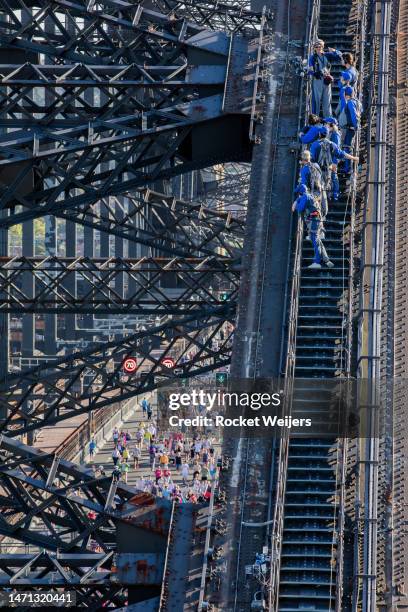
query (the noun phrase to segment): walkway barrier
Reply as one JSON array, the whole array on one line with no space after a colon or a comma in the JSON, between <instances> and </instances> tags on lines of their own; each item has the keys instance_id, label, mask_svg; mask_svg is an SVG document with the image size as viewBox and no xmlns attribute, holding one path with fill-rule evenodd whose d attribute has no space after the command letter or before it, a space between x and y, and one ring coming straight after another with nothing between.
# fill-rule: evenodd
<instances>
[{"instance_id":1,"label":"walkway barrier","mask_svg":"<svg viewBox=\"0 0 408 612\"><path fill-rule=\"evenodd\" d=\"M95 453L111 435L115 426L119 428L137 406L137 398L133 398L122 404L120 403L98 410L94 417L94 438L96 445ZM89 457L89 444L90 440L89 425L87 420L56 448L56 454L62 458L78 463L84 462Z\"/></svg>"}]
</instances>

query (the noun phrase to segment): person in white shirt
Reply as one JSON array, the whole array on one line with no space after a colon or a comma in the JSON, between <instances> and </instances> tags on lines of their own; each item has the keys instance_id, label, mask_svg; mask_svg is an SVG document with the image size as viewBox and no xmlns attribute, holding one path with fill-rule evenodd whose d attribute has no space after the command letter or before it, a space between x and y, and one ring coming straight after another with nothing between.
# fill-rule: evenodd
<instances>
[{"instance_id":1,"label":"person in white shirt","mask_svg":"<svg viewBox=\"0 0 408 612\"><path fill-rule=\"evenodd\" d=\"M183 484L186 485L188 481L189 474L190 468L189 469L189 464L185 462L182 466L181 471L181 475L183 480Z\"/></svg>"},{"instance_id":2,"label":"person in white shirt","mask_svg":"<svg viewBox=\"0 0 408 612\"><path fill-rule=\"evenodd\" d=\"M140 447L137 445L135 445L133 450L134 468L135 469L137 469L139 467L139 463L141 456L142 453Z\"/></svg>"},{"instance_id":3,"label":"person in white shirt","mask_svg":"<svg viewBox=\"0 0 408 612\"><path fill-rule=\"evenodd\" d=\"M112 453L112 457L114 464L114 466L116 466L120 457L120 453L117 447L115 447Z\"/></svg>"}]
</instances>

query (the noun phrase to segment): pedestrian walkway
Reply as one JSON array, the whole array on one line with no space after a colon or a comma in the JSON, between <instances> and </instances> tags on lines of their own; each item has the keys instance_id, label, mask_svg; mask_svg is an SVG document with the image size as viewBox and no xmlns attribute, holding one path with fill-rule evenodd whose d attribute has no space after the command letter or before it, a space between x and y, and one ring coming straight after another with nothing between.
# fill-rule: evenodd
<instances>
[{"instance_id":1,"label":"pedestrian walkway","mask_svg":"<svg viewBox=\"0 0 408 612\"><path fill-rule=\"evenodd\" d=\"M201 501L208 485L218 481L218 462L220 458L220 441L212 437L204 437L196 436L195 440L191 437L187 438L184 434L176 432L155 432L155 446L158 450L153 467L150 452L150 442L144 439L141 444L141 454L137 467L134 461L135 450L138 445L137 434L140 429L147 430L150 424L156 429L156 413L154 409L150 421L144 416L140 405L136 405L135 411L131 412L128 420L121 425L120 432L130 433L131 439L126 445L129 450L130 457L127 461L129 468L127 475L127 484L133 486L138 489L147 490L158 496L168 497L170 492L177 488L181 494L180 501L196 501ZM112 436L98 451L91 461L88 453L88 464L93 465L97 476L101 475L101 469L108 476L112 475L114 464L112 456L115 446ZM161 454L169 460L168 464L159 463ZM161 476L158 478L157 468L161 468ZM181 452L177 452L177 448L181 448ZM176 468L176 460L180 464ZM177 453L180 458L176 459Z\"/></svg>"},{"instance_id":2,"label":"pedestrian walkway","mask_svg":"<svg viewBox=\"0 0 408 612\"><path fill-rule=\"evenodd\" d=\"M87 422L87 414L81 414L60 422L56 423L51 426L43 428L36 432L36 436L33 445L34 447L46 452L51 453L55 452L57 449L62 448L64 443L69 440L71 436L77 432L82 425Z\"/></svg>"}]
</instances>

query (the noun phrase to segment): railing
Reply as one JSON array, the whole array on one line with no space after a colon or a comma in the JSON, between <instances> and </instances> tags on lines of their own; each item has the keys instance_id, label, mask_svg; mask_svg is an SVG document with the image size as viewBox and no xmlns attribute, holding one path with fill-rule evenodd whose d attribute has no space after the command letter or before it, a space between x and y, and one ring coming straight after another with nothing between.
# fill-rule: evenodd
<instances>
[{"instance_id":1,"label":"railing","mask_svg":"<svg viewBox=\"0 0 408 612\"><path fill-rule=\"evenodd\" d=\"M96 443L103 442L106 436L118 423L123 422L130 413L136 399L131 399L126 402L113 405L96 411L93 417L93 430ZM89 443L89 423L86 419L69 437L65 439L55 451L56 455L67 460L73 460L79 456L85 457L87 452L87 446Z\"/></svg>"},{"instance_id":2,"label":"railing","mask_svg":"<svg viewBox=\"0 0 408 612\"><path fill-rule=\"evenodd\" d=\"M286 431L280 442L278 461L278 472L276 482L276 498L271 536L271 576L269 594L269 609L274 611L278 609L279 591L279 581L282 537L284 516L284 503L286 487L286 477L289 448L289 436ZM292 282L286 356L284 369L285 381L284 398L291 398L294 376L296 340L297 318L301 265L301 260L303 233L303 221L299 218L297 222L294 263L292 271ZM309 1L309 26L304 53L306 60L312 51L313 42L317 36L317 32L320 10L320 0ZM311 100L311 86L310 79L306 79L305 111L307 115L310 110ZM303 110L300 103L299 126ZM285 412L290 412L290 406L285 404Z\"/></svg>"},{"instance_id":3,"label":"railing","mask_svg":"<svg viewBox=\"0 0 408 612\"><path fill-rule=\"evenodd\" d=\"M370 379L368 409L366 416L367 428L367 437L364 442L364 453L359 456L359 469L363 471L363 519L364 523L362 568L355 567L353 602L353 610L360 609L365 612L377 609L377 568L379 433L377 429L377 410L379 403L379 393L378 386L381 380L381 328L383 285L385 214L386 191L387 187L386 166L388 141L387 137L389 96L388 89L392 3L387 0L376 0L372 3L373 13L373 25L370 79L372 87L370 93L370 113L367 131L368 160L367 165L367 184L363 233L363 259L361 268L360 295L358 377Z\"/></svg>"}]
</instances>

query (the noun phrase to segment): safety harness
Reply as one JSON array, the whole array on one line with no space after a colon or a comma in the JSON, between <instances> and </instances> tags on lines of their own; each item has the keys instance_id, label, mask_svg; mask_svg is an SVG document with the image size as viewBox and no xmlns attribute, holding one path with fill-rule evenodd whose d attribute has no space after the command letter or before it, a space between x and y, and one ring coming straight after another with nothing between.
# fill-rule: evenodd
<instances>
[{"instance_id":1,"label":"safety harness","mask_svg":"<svg viewBox=\"0 0 408 612\"><path fill-rule=\"evenodd\" d=\"M321 171L319 165L313 162L307 163L310 173L309 178L309 182L308 186L309 190L313 196L321 196L323 188L323 180Z\"/></svg>"},{"instance_id":2,"label":"safety harness","mask_svg":"<svg viewBox=\"0 0 408 612\"><path fill-rule=\"evenodd\" d=\"M313 53L313 76L318 79L322 79L325 74L330 74L331 66L325 55L319 57L317 53Z\"/></svg>"},{"instance_id":3,"label":"safety harness","mask_svg":"<svg viewBox=\"0 0 408 612\"><path fill-rule=\"evenodd\" d=\"M352 100L357 104L355 109L358 125L360 122L362 109L360 101L354 98L353 98L347 102L344 108L341 112L339 116L339 127L343 129L350 127L352 127L352 121L350 109L348 104Z\"/></svg>"}]
</instances>

